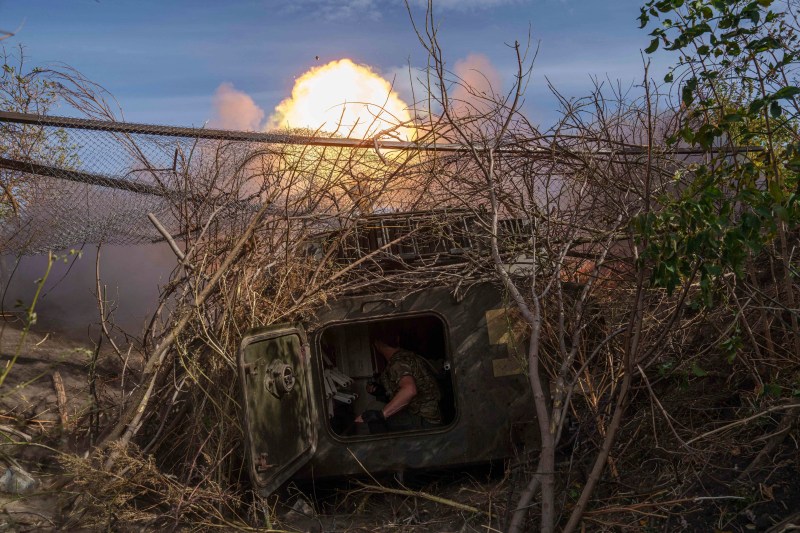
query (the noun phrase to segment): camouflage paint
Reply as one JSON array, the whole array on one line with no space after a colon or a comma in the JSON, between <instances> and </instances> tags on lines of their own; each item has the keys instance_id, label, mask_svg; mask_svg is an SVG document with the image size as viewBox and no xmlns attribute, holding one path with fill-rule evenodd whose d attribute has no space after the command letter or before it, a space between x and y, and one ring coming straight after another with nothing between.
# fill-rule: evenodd
<instances>
[{"instance_id":1,"label":"camouflage paint","mask_svg":"<svg viewBox=\"0 0 800 533\"><path fill-rule=\"evenodd\" d=\"M316 432L313 422L316 418L313 402L311 370L308 346L302 327L279 326L266 328L252 332L243 339L239 357L240 381L243 385L243 397L245 406L245 429L247 434L250 475L254 485L266 493L275 490L309 459L314 452ZM272 369L287 364L295 380L290 390L273 392L277 387L270 387L270 381L281 377L272 375Z\"/></svg>"}]
</instances>

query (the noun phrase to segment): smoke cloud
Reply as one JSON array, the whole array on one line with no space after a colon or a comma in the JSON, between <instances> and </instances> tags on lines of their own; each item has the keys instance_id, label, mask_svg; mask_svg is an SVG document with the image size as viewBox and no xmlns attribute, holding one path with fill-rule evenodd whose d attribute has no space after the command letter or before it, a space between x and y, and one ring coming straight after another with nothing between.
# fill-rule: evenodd
<instances>
[{"instance_id":1,"label":"smoke cloud","mask_svg":"<svg viewBox=\"0 0 800 533\"><path fill-rule=\"evenodd\" d=\"M113 320L116 326L133 335L140 335L159 302L160 286L164 286L177 260L165 243L128 246L103 245L101 249L101 281L106 290L108 309L115 310ZM85 246L82 258L77 259L62 251L58 255L68 260L54 263L36 307L38 318L36 329L40 331L52 331L79 340L85 340L92 330L91 336L96 340L96 324L100 321L97 307L95 271L96 246ZM2 298L1 312L20 312L32 302L38 280L46 271L47 257L42 255L22 257L17 265L17 258L9 255L0 255L0 294ZM19 299L23 307L15 305Z\"/></svg>"},{"instance_id":2,"label":"smoke cloud","mask_svg":"<svg viewBox=\"0 0 800 533\"><path fill-rule=\"evenodd\" d=\"M482 54L469 54L468 56L456 62L453 69L454 74L460 79L460 83L454 87L451 95L456 102L456 107L459 112L468 110L482 112L487 112L494 104L490 101L494 95L502 93L502 85L500 73L491 62L488 57Z\"/></svg>"},{"instance_id":3,"label":"smoke cloud","mask_svg":"<svg viewBox=\"0 0 800 533\"><path fill-rule=\"evenodd\" d=\"M224 82L217 89L213 98L214 113L210 123L211 127L224 129L254 131L259 131L266 113L257 105L249 95L234 88L233 84L229 82Z\"/></svg>"},{"instance_id":4,"label":"smoke cloud","mask_svg":"<svg viewBox=\"0 0 800 533\"><path fill-rule=\"evenodd\" d=\"M425 99L425 89L422 83L417 78L424 75L424 72L414 68L409 71L409 66L398 66L386 69L381 72L381 76L389 82L393 91L398 95L403 102L407 102L412 106L417 101Z\"/></svg>"}]
</instances>

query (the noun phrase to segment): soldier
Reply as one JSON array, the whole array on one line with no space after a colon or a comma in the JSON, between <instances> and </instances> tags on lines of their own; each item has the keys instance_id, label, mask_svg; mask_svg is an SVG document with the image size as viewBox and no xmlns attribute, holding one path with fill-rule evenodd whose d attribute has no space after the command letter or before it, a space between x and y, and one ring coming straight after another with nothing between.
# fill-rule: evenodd
<instances>
[{"instance_id":1,"label":"soldier","mask_svg":"<svg viewBox=\"0 0 800 533\"><path fill-rule=\"evenodd\" d=\"M380 335L373 342L374 348L387 360L387 366L380 375L380 382L368 385L367 392L388 403L381 409L367 409L354 422L368 424L371 433L432 428L442 425L442 416L439 403L441 398L441 393L431 365L419 355L399 347L396 336Z\"/></svg>"}]
</instances>

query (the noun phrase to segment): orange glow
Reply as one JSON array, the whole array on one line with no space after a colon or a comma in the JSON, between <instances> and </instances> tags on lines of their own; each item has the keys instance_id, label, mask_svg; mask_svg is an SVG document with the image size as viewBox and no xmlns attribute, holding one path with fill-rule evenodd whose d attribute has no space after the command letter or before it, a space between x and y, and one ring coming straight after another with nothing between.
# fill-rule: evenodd
<instances>
[{"instance_id":1,"label":"orange glow","mask_svg":"<svg viewBox=\"0 0 800 533\"><path fill-rule=\"evenodd\" d=\"M354 138L368 138L382 131L410 121L408 106L392 89L391 84L366 66L358 65L346 58L310 70L296 80L291 96L279 103L269 121L269 128L307 128ZM402 140L413 140L415 130L409 127L397 128L393 135Z\"/></svg>"}]
</instances>

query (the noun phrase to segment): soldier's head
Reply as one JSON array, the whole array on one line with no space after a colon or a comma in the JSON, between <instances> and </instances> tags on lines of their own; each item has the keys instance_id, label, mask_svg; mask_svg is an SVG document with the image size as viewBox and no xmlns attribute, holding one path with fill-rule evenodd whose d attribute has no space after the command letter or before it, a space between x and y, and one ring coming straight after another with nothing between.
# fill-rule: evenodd
<instances>
[{"instance_id":1,"label":"soldier's head","mask_svg":"<svg viewBox=\"0 0 800 533\"><path fill-rule=\"evenodd\" d=\"M399 348L399 335L394 331L386 329L380 329L382 330L375 331L372 336L372 343L376 350L384 357L388 360Z\"/></svg>"}]
</instances>

